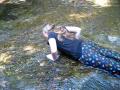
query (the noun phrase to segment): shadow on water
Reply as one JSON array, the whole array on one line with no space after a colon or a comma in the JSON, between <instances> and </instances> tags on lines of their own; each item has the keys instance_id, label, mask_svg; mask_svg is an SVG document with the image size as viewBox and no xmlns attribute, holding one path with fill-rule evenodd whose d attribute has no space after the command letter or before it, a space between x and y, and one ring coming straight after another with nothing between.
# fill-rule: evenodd
<instances>
[{"instance_id":1,"label":"shadow on water","mask_svg":"<svg viewBox=\"0 0 120 90\"><path fill-rule=\"evenodd\" d=\"M17 5L12 4L8 4L6 5L0 5L0 20L5 20L6 21L13 20L17 19L17 16L16 16L11 13L12 11L12 9L17 8Z\"/></svg>"},{"instance_id":2,"label":"shadow on water","mask_svg":"<svg viewBox=\"0 0 120 90\"><path fill-rule=\"evenodd\" d=\"M119 4L108 7L104 7L96 6L93 2L82 0L84 2L78 2L74 3L67 0L31 0L27 0L27 2L18 4L7 4L3 6L0 12L1 17L0 20L0 89L3 90L100 90L120 90L120 79L112 76L106 72L96 69L89 67L84 66L80 63L76 61L70 59L62 55L59 61L53 62L50 61L45 58L45 55L49 53L49 48L46 43L41 33L43 24L47 22L52 23L66 25L73 25L78 26L82 28L82 38L88 39L88 38L106 47L108 47L118 51L120 51L120 36L119 38L120 32L120 15Z\"/></svg>"}]
</instances>

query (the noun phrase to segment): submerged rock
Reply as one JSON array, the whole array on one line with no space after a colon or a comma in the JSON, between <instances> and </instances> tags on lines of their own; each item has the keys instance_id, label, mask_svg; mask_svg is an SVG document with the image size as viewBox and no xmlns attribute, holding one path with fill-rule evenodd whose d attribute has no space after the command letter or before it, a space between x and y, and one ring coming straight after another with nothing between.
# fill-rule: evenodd
<instances>
[{"instance_id":1,"label":"submerged rock","mask_svg":"<svg viewBox=\"0 0 120 90\"><path fill-rule=\"evenodd\" d=\"M10 35L10 33L6 32L1 31L3 32L1 32L0 30L0 41L4 41L8 39L9 39Z\"/></svg>"},{"instance_id":2,"label":"submerged rock","mask_svg":"<svg viewBox=\"0 0 120 90\"><path fill-rule=\"evenodd\" d=\"M111 77L107 77L107 79L104 75L95 73L93 73L89 74L89 75L82 78L71 77L65 80L64 79L64 83L60 90L98 90L96 89L105 90L115 90L120 89L120 80L117 80L115 77L112 81Z\"/></svg>"},{"instance_id":3,"label":"submerged rock","mask_svg":"<svg viewBox=\"0 0 120 90\"><path fill-rule=\"evenodd\" d=\"M100 34L96 36L96 41L100 41L100 42L113 45L118 46L120 46L120 37L116 36L108 35L102 34Z\"/></svg>"},{"instance_id":4,"label":"submerged rock","mask_svg":"<svg viewBox=\"0 0 120 90\"><path fill-rule=\"evenodd\" d=\"M107 35L103 34L99 34L96 38L100 41L105 41L106 43L107 39Z\"/></svg>"}]
</instances>

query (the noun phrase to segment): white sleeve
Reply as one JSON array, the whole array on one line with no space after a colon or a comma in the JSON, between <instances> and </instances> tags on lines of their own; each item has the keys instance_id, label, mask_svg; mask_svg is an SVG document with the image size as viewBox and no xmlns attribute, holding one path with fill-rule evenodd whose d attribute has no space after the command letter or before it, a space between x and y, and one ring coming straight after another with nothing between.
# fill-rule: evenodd
<instances>
[{"instance_id":1,"label":"white sleeve","mask_svg":"<svg viewBox=\"0 0 120 90\"><path fill-rule=\"evenodd\" d=\"M57 46L55 38L51 38L48 40L50 47L51 53L53 53L57 52Z\"/></svg>"},{"instance_id":2,"label":"white sleeve","mask_svg":"<svg viewBox=\"0 0 120 90\"><path fill-rule=\"evenodd\" d=\"M75 36L77 40L78 39L80 38L81 28L73 26L65 26L68 31L71 32L75 32L76 34Z\"/></svg>"},{"instance_id":3,"label":"white sleeve","mask_svg":"<svg viewBox=\"0 0 120 90\"><path fill-rule=\"evenodd\" d=\"M73 26L65 26L68 31L71 32L81 32L81 28Z\"/></svg>"},{"instance_id":4,"label":"white sleeve","mask_svg":"<svg viewBox=\"0 0 120 90\"><path fill-rule=\"evenodd\" d=\"M50 46L51 54L46 55L48 59L53 60L54 61L58 59L59 57L57 49L56 41L55 38L50 38L48 41Z\"/></svg>"}]
</instances>

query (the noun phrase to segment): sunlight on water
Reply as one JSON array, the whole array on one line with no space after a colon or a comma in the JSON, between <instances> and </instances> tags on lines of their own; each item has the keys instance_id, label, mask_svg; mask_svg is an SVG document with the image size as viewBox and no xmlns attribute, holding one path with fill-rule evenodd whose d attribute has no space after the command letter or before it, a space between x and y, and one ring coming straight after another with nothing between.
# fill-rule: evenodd
<instances>
[{"instance_id":1,"label":"sunlight on water","mask_svg":"<svg viewBox=\"0 0 120 90\"><path fill-rule=\"evenodd\" d=\"M22 49L28 54L28 55L36 52L36 48L34 46L30 45L26 46Z\"/></svg>"},{"instance_id":2,"label":"sunlight on water","mask_svg":"<svg viewBox=\"0 0 120 90\"><path fill-rule=\"evenodd\" d=\"M79 14L75 13L77 14L74 13L72 14L69 15L69 16L72 20L72 18L79 19L89 17L89 15L87 14Z\"/></svg>"},{"instance_id":3,"label":"sunlight on water","mask_svg":"<svg viewBox=\"0 0 120 90\"><path fill-rule=\"evenodd\" d=\"M6 53L1 53L0 56L0 62L6 63L10 62L11 57L12 59L12 54L11 56L9 52L4 52Z\"/></svg>"},{"instance_id":4,"label":"sunlight on water","mask_svg":"<svg viewBox=\"0 0 120 90\"><path fill-rule=\"evenodd\" d=\"M0 66L0 72L4 70L5 68L5 66Z\"/></svg>"},{"instance_id":5,"label":"sunlight on water","mask_svg":"<svg viewBox=\"0 0 120 90\"><path fill-rule=\"evenodd\" d=\"M88 0L86 1L91 1L92 2L96 5L103 7L107 7L110 6L110 0Z\"/></svg>"}]
</instances>

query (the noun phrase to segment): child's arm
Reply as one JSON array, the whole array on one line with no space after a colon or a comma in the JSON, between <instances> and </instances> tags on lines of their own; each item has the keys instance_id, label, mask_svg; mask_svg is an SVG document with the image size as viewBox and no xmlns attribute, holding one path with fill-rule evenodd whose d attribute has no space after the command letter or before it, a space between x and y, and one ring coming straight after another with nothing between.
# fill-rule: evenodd
<instances>
[{"instance_id":1,"label":"child's arm","mask_svg":"<svg viewBox=\"0 0 120 90\"><path fill-rule=\"evenodd\" d=\"M75 32L76 34L75 33L75 38L78 39L80 38L81 28L73 26L65 26L66 29L70 32Z\"/></svg>"},{"instance_id":2,"label":"child's arm","mask_svg":"<svg viewBox=\"0 0 120 90\"><path fill-rule=\"evenodd\" d=\"M58 59L59 57L57 49L56 41L55 38L50 38L48 41L50 46L51 54L49 54L48 53L47 58L54 61Z\"/></svg>"}]
</instances>

